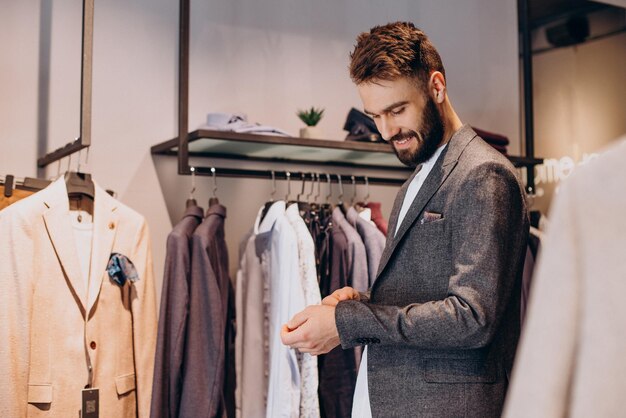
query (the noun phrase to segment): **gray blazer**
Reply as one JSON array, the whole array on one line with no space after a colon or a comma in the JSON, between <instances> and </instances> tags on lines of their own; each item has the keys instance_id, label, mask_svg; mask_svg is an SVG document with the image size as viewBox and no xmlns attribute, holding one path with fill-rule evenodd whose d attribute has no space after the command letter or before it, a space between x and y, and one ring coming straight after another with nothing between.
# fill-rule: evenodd
<instances>
[{"instance_id":1,"label":"gray blazer","mask_svg":"<svg viewBox=\"0 0 626 418\"><path fill-rule=\"evenodd\" d=\"M227 208L218 204L209 207L204 220L196 229L192 236L191 271L189 286L189 306L183 365L184 370L178 417L183 418L193 418L222 416L227 405L224 396L225 367L229 293L228 256L225 240L224 226Z\"/></svg>"},{"instance_id":2,"label":"gray blazer","mask_svg":"<svg viewBox=\"0 0 626 418\"><path fill-rule=\"evenodd\" d=\"M174 227L167 239L167 247L158 328L151 406L151 418L174 418L179 416L179 405L182 387L184 350L189 300L189 280L191 272L190 244L193 232L203 219L203 209L195 205L186 209L184 216Z\"/></svg>"},{"instance_id":3,"label":"gray blazer","mask_svg":"<svg viewBox=\"0 0 626 418\"><path fill-rule=\"evenodd\" d=\"M368 343L368 383L372 414L377 417L500 417L519 334L519 308L521 276L528 233L528 218L522 188L509 161L484 142L469 126L465 125L452 137L413 202L395 238L389 236L380 264L376 281L365 300L339 302L336 311L336 321L343 349ZM395 231L398 214L410 179L397 195L390 219L389 231ZM435 220L436 216L424 212L442 214L441 219Z\"/></svg>"}]
</instances>

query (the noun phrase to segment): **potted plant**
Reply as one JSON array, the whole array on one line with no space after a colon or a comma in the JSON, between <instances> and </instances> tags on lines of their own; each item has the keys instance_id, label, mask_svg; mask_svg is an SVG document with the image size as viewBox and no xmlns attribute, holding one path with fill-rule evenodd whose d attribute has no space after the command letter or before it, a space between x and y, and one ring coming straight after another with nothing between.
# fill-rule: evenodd
<instances>
[{"instance_id":1,"label":"potted plant","mask_svg":"<svg viewBox=\"0 0 626 418\"><path fill-rule=\"evenodd\" d=\"M319 127L316 126L322 118L324 112L324 108L318 108L312 107L308 110L298 110L297 115L307 126L300 129L300 137L307 138L322 138L323 134Z\"/></svg>"}]
</instances>

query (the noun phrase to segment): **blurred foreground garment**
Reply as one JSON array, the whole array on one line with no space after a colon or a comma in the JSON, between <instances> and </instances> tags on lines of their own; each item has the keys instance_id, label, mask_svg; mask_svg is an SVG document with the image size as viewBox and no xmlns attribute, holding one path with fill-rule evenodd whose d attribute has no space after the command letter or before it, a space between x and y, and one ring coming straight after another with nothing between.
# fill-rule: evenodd
<instances>
[{"instance_id":1,"label":"blurred foreground garment","mask_svg":"<svg viewBox=\"0 0 626 418\"><path fill-rule=\"evenodd\" d=\"M626 141L620 141L597 159L579 169L563 184L550 213L551 222L539 258L536 276L534 280L526 322L514 368L512 381L505 409L504 417L613 417L624 416L624 394L626 382L626 319L623 308L623 296L626 292L626 153Z\"/></svg>"}]
</instances>

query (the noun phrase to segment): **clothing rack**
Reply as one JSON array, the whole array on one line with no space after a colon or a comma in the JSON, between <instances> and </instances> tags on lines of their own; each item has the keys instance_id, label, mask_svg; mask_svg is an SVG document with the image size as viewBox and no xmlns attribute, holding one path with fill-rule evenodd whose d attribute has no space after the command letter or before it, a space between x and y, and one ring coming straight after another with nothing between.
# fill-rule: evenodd
<instances>
[{"instance_id":1,"label":"clothing rack","mask_svg":"<svg viewBox=\"0 0 626 418\"><path fill-rule=\"evenodd\" d=\"M51 182L50 181L36 178L25 177L23 178L17 178L12 175L5 176L0 176L0 185L4 186L4 191L3 193L5 197L11 197L14 189L18 189L30 191L34 191L33 192L41 190L48 186Z\"/></svg>"},{"instance_id":2,"label":"clothing rack","mask_svg":"<svg viewBox=\"0 0 626 418\"><path fill-rule=\"evenodd\" d=\"M364 185L377 184L402 184L406 179L393 179L367 176L363 175L336 174L331 172L307 171L287 171L240 169L221 168L209 167L198 167L194 166L190 169L195 170L194 174L215 177L220 176L224 177L249 178L294 181L314 182L322 184L335 183L340 184L344 187L356 184L362 184Z\"/></svg>"},{"instance_id":3,"label":"clothing rack","mask_svg":"<svg viewBox=\"0 0 626 418\"><path fill-rule=\"evenodd\" d=\"M37 160L38 167L45 167L54 162L87 148L91 145L91 122L92 78L93 44L93 32L94 0L83 0L82 42L81 81L80 129L80 136L73 141L60 148L45 155Z\"/></svg>"}]
</instances>

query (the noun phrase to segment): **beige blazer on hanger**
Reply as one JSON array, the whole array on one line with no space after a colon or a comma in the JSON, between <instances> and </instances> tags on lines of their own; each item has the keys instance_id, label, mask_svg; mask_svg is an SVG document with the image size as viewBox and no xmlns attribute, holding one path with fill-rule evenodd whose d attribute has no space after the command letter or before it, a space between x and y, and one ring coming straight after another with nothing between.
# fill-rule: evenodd
<instances>
[{"instance_id":1,"label":"beige blazer on hanger","mask_svg":"<svg viewBox=\"0 0 626 418\"><path fill-rule=\"evenodd\" d=\"M99 388L100 417L149 417L156 332L156 306L149 233L143 217L114 199L96 184L95 193L93 241L89 287L82 275L70 219L68 198L65 183L62 177L40 192L14 204L0 213L0 417L78 417L81 406L81 392L88 381L87 354L93 366L93 386ZM111 280L105 270L111 253L122 253L133 262L139 276L139 281L121 286Z\"/></svg>"}]
</instances>

